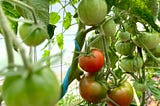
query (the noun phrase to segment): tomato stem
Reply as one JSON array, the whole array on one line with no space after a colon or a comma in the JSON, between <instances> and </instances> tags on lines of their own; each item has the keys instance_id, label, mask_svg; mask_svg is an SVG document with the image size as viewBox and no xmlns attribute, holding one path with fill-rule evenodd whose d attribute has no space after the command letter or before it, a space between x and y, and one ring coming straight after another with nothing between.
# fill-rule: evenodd
<instances>
[{"instance_id":1,"label":"tomato stem","mask_svg":"<svg viewBox=\"0 0 160 106\"><path fill-rule=\"evenodd\" d=\"M140 106L144 106L145 102L145 92L143 92L142 97L142 101L140 105Z\"/></svg>"},{"instance_id":2,"label":"tomato stem","mask_svg":"<svg viewBox=\"0 0 160 106\"><path fill-rule=\"evenodd\" d=\"M106 48L106 44L107 46L104 32L102 25L100 26L100 30L102 38L103 48L106 62L105 60L105 64L107 64L108 68L107 66L107 71L108 71L113 75L115 83L115 85L117 85L117 81L118 79L116 75L111 71L110 66L110 59Z\"/></svg>"},{"instance_id":3,"label":"tomato stem","mask_svg":"<svg viewBox=\"0 0 160 106\"><path fill-rule=\"evenodd\" d=\"M17 39L15 34L11 28L8 21L6 16L5 16L1 7L3 6L0 6L0 18L1 16L0 21L1 24L0 25L2 25L2 27L6 41L6 43L9 43L5 46L7 46L7 50L8 54L9 63L12 63L12 65L14 61L13 60L13 52L12 54L13 50L12 52L13 49L11 44L10 44L12 40L13 42L15 45L15 46L19 48L21 54L24 64L28 70L32 70L31 66L28 61L26 57L25 52L23 48L22 46L21 48L21 45Z\"/></svg>"},{"instance_id":4,"label":"tomato stem","mask_svg":"<svg viewBox=\"0 0 160 106\"><path fill-rule=\"evenodd\" d=\"M21 2L23 1L13 0L4 0L10 3L13 3L19 6L20 7L24 8L24 7L30 10L32 14L33 18L35 24L38 24L37 20L36 13L33 7L30 6L25 3Z\"/></svg>"},{"instance_id":5,"label":"tomato stem","mask_svg":"<svg viewBox=\"0 0 160 106\"><path fill-rule=\"evenodd\" d=\"M9 23L2 9L2 5L0 1L0 15L1 19L0 17L0 23L2 32L5 39L6 49L7 49L8 61L8 65L14 64L14 60L13 53L12 44L10 36L10 34L14 33L12 29L11 31L11 29L8 23Z\"/></svg>"},{"instance_id":6,"label":"tomato stem","mask_svg":"<svg viewBox=\"0 0 160 106\"><path fill-rule=\"evenodd\" d=\"M138 42L140 42L140 43L143 47L153 59L159 63L160 63L160 59L159 59L152 54L151 52L146 46L140 39L139 36L136 35L137 39L138 37ZM139 34L142 34L138 32L136 32Z\"/></svg>"}]
</instances>

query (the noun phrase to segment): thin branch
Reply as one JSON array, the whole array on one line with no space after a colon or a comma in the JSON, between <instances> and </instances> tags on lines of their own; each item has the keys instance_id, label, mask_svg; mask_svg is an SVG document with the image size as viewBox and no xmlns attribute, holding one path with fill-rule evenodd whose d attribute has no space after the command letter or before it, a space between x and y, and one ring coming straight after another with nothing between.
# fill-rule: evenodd
<instances>
[{"instance_id":1,"label":"thin branch","mask_svg":"<svg viewBox=\"0 0 160 106\"><path fill-rule=\"evenodd\" d=\"M1 23L0 21L1 25L3 25L2 29L3 28L4 28L4 32L10 37L11 41L13 41L13 42L17 48L19 48L21 55L23 61L26 68L30 71L32 70L31 65L28 60L26 56L24 48L22 47L20 43L16 37L16 36L12 29L11 28L6 16L4 14L1 7L3 6L0 6L0 16L1 18L0 19ZM13 49L11 48L10 48L11 50Z\"/></svg>"},{"instance_id":2,"label":"thin branch","mask_svg":"<svg viewBox=\"0 0 160 106\"><path fill-rule=\"evenodd\" d=\"M0 15L1 19L0 17L0 23L2 32L5 39L6 48L7 52L8 60L8 66L10 64L14 64L14 58L13 53L12 44L10 36L11 33L14 33L13 30L12 31L10 27L9 29L10 26L6 23L9 23L8 20L7 20L5 15L2 9L2 5L0 3Z\"/></svg>"}]
</instances>

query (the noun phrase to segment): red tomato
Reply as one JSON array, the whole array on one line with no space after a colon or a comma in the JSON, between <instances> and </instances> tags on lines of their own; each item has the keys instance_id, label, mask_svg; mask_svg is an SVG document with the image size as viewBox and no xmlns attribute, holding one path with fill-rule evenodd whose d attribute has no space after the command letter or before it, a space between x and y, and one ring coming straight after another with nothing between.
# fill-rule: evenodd
<instances>
[{"instance_id":1,"label":"red tomato","mask_svg":"<svg viewBox=\"0 0 160 106\"><path fill-rule=\"evenodd\" d=\"M86 74L88 75L84 75L82 79L80 81L79 86L79 90L81 97L85 100L89 102L96 103L100 102L100 101L106 97L107 89L107 87L103 86L105 85L102 85L95 80L95 75L93 74Z\"/></svg>"},{"instance_id":2,"label":"red tomato","mask_svg":"<svg viewBox=\"0 0 160 106\"><path fill-rule=\"evenodd\" d=\"M104 64L104 56L102 52L100 50L96 49L92 49L91 52L93 54L88 56L84 55L80 56L79 60L79 64L82 69L87 72L92 73L96 72L100 70Z\"/></svg>"},{"instance_id":3,"label":"red tomato","mask_svg":"<svg viewBox=\"0 0 160 106\"><path fill-rule=\"evenodd\" d=\"M110 98L118 104L120 105L118 106L130 106L131 103L133 98L133 90L131 85L129 84L131 83L126 82L122 84L116 88L115 88L108 93L110 94L108 94ZM107 102L107 106L116 106L111 103L112 102Z\"/></svg>"}]
</instances>

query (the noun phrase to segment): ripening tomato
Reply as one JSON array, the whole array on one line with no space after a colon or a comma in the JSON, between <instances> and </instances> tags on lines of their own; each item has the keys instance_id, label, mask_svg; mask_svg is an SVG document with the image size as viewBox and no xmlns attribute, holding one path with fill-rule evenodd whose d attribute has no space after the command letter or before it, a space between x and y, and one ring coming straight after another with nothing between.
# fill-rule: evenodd
<instances>
[{"instance_id":1,"label":"ripening tomato","mask_svg":"<svg viewBox=\"0 0 160 106\"><path fill-rule=\"evenodd\" d=\"M110 98L120 106L130 106L131 103L133 99L133 89L130 83L129 82L125 82L123 83L117 87L111 90L108 94ZM112 103L107 101L107 105L112 106L116 106Z\"/></svg>"},{"instance_id":2,"label":"ripening tomato","mask_svg":"<svg viewBox=\"0 0 160 106\"><path fill-rule=\"evenodd\" d=\"M96 80L95 75L91 74L85 74L82 78L79 83L79 90L81 97L85 100L89 102L96 103L100 102L100 101L106 97L107 89L108 91L107 87L106 87L98 82Z\"/></svg>"},{"instance_id":3,"label":"ripening tomato","mask_svg":"<svg viewBox=\"0 0 160 106\"><path fill-rule=\"evenodd\" d=\"M81 55L79 58L79 64L82 69L87 72L92 73L96 72L100 70L104 64L104 56L102 52L98 49L92 49L91 51L91 55Z\"/></svg>"}]
</instances>

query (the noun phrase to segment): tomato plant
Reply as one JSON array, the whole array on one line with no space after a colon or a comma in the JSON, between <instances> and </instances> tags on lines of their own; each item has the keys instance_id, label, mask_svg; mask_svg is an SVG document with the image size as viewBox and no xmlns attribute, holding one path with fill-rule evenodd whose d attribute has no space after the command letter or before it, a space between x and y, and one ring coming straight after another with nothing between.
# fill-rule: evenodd
<instances>
[{"instance_id":1,"label":"tomato plant","mask_svg":"<svg viewBox=\"0 0 160 106\"><path fill-rule=\"evenodd\" d=\"M21 75L11 76L6 77L3 84L2 89L2 95L5 102L7 106L24 106L22 105L29 106L44 106L44 105L48 106L55 105L59 99L60 97L61 92L60 85L54 73L50 69L46 68L42 70L39 70L36 72L29 74L31 75L25 76Z\"/></svg>"},{"instance_id":2,"label":"tomato plant","mask_svg":"<svg viewBox=\"0 0 160 106\"><path fill-rule=\"evenodd\" d=\"M107 13L107 5L105 1L106 0L93 0L95 1L91 0L81 0L79 4L77 9L79 18L84 24L89 25L95 25L99 24L104 20Z\"/></svg>"},{"instance_id":3,"label":"tomato plant","mask_svg":"<svg viewBox=\"0 0 160 106\"><path fill-rule=\"evenodd\" d=\"M104 85L96 81L96 79L95 75L91 74L85 74L82 78L79 83L79 91L82 98L89 102L96 103L100 102L100 101L106 97L107 89Z\"/></svg>"},{"instance_id":4,"label":"tomato plant","mask_svg":"<svg viewBox=\"0 0 160 106\"><path fill-rule=\"evenodd\" d=\"M4 70L0 75L5 78L2 92L4 101L9 105L18 101L21 103L25 102L28 103L32 102L35 105L44 105L43 101L54 104L58 101L56 95L60 95L58 91L54 95L50 96L46 89L42 85L49 86L49 83L45 83L40 79L44 79L45 82L49 81L50 83L50 75L42 73L43 68L53 66L52 58L55 59L57 55L56 56L52 56L51 50L56 51L54 44L57 44L61 52L61 57L64 49L71 49L69 48L65 48L68 43L64 43L66 33L77 28L77 32L75 38L75 47L72 58L70 66L61 87L55 86L62 90L61 98L65 95L67 89L74 79L78 80L81 86L84 85L88 86L80 90L82 94L82 98L89 105L95 104L102 105L106 104L106 100L110 100L104 94L106 94L106 89L102 97L101 88L102 90L107 85L109 93L109 97L111 98L110 94L118 88L122 89L125 84L120 84L126 79L131 81L135 90L135 94L138 98L133 99L133 103L139 106L149 105L151 99L153 98L160 102L159 77L160 79L159 70L160 61L159 56L159 46L160 40L159 36L160 30L159 24L160 18L160 4L158 0L70 0L66 1L58 0L0 0L0 32L3 36L5 42L8 61L8 65L4 67L0 70ZM40 50L44 52L42 58L36 58L37 51L36 46L40 45L45 40L47 41L45 46ZM15 58L17 59L13 54L16 49L17 54L21 56L23 64L17 65ZM17 38L19 34L24 43L30 47L24 48ZM42 63L45 62L45 64L39 66L40 71L34 72L34 70L37 63ZM97 49L92 49L89 53L87 49L83 54L83 48L99 48ZM93 88L99 89L96 94L89 91L94 89ZM31 94L29 89L35 89L31 96ZM26 55L26 48L28 49L30 54ZM113 105L113 102L107 101L107 104ZM107 82L112 81L113 83L104 84ZM129 101L123 103L130 105ZM56 98L52 102L50 98ZM51 91L52 86L47 89ZM36 93L40 95L39 100ZM35 61L30 61L30 57ZM90 75L85 75L86 71ZM98 98L94 98L97 93ZM18 72L16 69L23 70ZM19 69L19 67L23 67L23 69ZM44 77L48 77L45 81ZM30 73L29 76L25 73ZM33 50L31 46L35 47ZM60 60L61 60L62 65L62 56ZM41 89L37 89L38 86Z\"/></svg>"},{"instance_id":5,"label":"tomato plant","mask_svg":"<svg viewBox=\"0 0 160 106\"><path fill-rule=\"evenodd\" d=\"M100 50L96 49L92 49L90 54L86 55L81 55L79 58L79 64L82 69L87 72L93 73L98 71L103 67L104 63L104 56L102 52Z\"/></svg>"},{"instance_id":6,"label":"tomato plant","mask_svg":"<svg viewBox=\"0 0 160 106\"><path fill-rule=\"evenodd\" d=\"M46 31L37 25L28 23L25 23L21 25L19 29L19 32L20 36L25 44L29 46L36 46L40 44L46 39L48 35L47 36L47 32L44 32Z\"/></svg>"},{"instance_id":7,"label":"tomato plant","mask_svg":"<svg viewBox=\"0 0 160 106\"><path fill-rule=\"evenodd\" d=\"M131 103L133 99L133 89L130 83L128 82L124 82L124 83L113 89L108 93L109 97L120 106L129 106ZM106 104L110 105L108 106L112 105L110 106L115 106L110 102Z\"/></svg>"}]
</instances>

